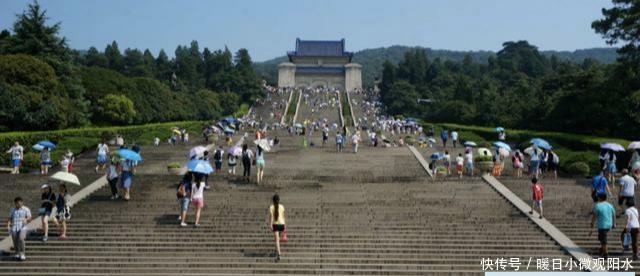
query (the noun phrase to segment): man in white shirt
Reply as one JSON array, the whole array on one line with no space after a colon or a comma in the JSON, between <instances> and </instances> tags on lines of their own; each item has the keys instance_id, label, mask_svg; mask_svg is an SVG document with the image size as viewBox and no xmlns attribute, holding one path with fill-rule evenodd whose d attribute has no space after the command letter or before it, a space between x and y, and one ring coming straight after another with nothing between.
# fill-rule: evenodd
<instances>
[{"instance_id":1,"label":"man in white shirt","mask_svg":"<svg viewBox=\"0 0 640 276\"><path fill-rule=\"evenodd\" d=\"M638 211L635 207L634 201L627 201L626 204L627 208L625 212L626 218L627 216L627 221L626 225L621 234L621 239L624 245L624 235L629 233L631 237L631 245L633 253L633 257L632 257L634 261L638 259L638 251L637 242L638 234L640 227L639 216Z\"/></svg>"},{"instance_id":2,"label":"man in white shirt","mask_svg":"<svg viewBox=\"0 0 640 276\"><path fill-rule=\"evenodd\" d=\"M620 187L619 194L619 198L618 202L620 206L624 206L625 202L634 201L635 189L637 183L634 178L629 175L627 169L623 169L622 173L623 175L617 182Z\"/></svg>"},{"instance_id":3,"label":"man in white shirt","mask_svg":"<svg viewBox=\"0 0 640 276\"><path fill-rule=\"evenodd\" d=\"M100 169L104 170L108 160L107 159L109 151L108 145L107 145L106 141L103 140L102 142L98 144L97 149L97 153L96 162L97 164L95 168L95 171L97 174Z\"/></svg>"},{"instance_id":4,"label":"man in white shirt","mask_svg":"<svg viewBox=\"0 0 640 276\"><path fill-rule=\"evenodd\" d=\"M353 148L354 154L357 153L359 141L360 141L360 132L358 131L352 135L351 140Z\"/></svg>"},{"instance_id":5,"label":"man in white shirt","mask_svg":"<svg viewBox=\"0 0 640 276\"><path fill-rule=\"evenodd\" d=\"M455 130L454 129L451 133L451 137L454 149L455 147L456 149L456 147L458 140L458 132Z\"/></svg>"},{"instance_id":6,"label":"man in white shirt","mask_svg":"<svg viewBox=\"0 0 640 276\"><path fill-rule=\"evenodd\" d=\"M11 154L12 168L12 174L19 174L19 169L24 156L24 148L16 141L14 145L7 151L5 152Z\"/></svg>"}]
</instances>

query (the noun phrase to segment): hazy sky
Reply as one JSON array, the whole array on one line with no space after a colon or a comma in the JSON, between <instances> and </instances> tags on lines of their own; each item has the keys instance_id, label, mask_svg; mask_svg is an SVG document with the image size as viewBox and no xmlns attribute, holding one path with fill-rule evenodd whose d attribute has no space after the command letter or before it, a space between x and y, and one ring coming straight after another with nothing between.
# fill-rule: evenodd
<instances>
[{"instance_id":1,"label":"hazy sky","mask_svg":"<svg viewBox=\"0 0 640 276\"><path fill-rule=\"evenodd\" d=\"M66 36L72 48L85 49L95 45L101 52L107 44L116 39L122 51L127 47L148 48L155 54L162 48L172 57L177 44L187 44L196 39L201 48L219 49L227 45L233 52L240 48L248 48L254 60L260 61L283 55L294 48L295 38L328 40L345 38L348 51L395 45L422 46L437 49L466 50L499 50L504 41L525 39L544 50L569 50L607 46L602 38L590 28L591 22L601 17L601 8L611 6L611 0L385 0L241 0L225 1L203 0L40 0L41 5L47 9L51 22L62 22L62 35ZM0 0L0 29L11 28L16 14L21 13L31 0Z\"/></svg>"}]
</instances>

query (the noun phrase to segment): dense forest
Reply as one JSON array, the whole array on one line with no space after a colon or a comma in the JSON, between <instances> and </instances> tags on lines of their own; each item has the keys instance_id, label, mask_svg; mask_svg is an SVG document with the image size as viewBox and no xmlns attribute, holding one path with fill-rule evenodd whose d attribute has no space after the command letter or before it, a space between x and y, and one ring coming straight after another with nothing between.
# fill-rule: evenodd
<instances>
[{"instance_id":1,"label":"dense forest","mask_svg":"<svg viewBox=\"0 0 640 276\"><path fill-rule=\"evenodd\" d=\"M554 56L548 57L526 41L505 42L501 50L485 64L476 61L468 55L460 62L431 57L422 48L406 52L399 65L388 59L383 65L381 95L389 113L414 116L437 122L449 122L515 128L566 131L598 135L617 136L635 139L640 131L640 37L636 34L640 33L640 2L629 0L614 0L614 8L603 10L604 18L593 22L592 28L611 44L625 44L618 51L619 57L615 63L605 64L589 58L579 63ZM420 97L435 100L429 104L417 104Z\"/></svg>"},{"instance_id":2,"label":"dense forest","mask_svg":"<svg viewBox=\"0 0 640 276\"><path fill-rule=\"evenodd\" d=\"M373 86L374 80L381 76L384 61L388 60L396 65L402 61L406 52L417 50L423 50L430 59L434 59L438 58L443 61L462 62L468 56L476 63L487 64L490 57L495 57L496 53L492 51L461 51L443 50L420 47L398 46L393 46L389 47L385 47L362 50L354 53L353 62L359 63L363 66L362 73L363 85L369 87ZM553 56L560 60L569 60L577 63L581 63L586 59L592 59L604 64L614 63L618 55L615 48L592 48L572 51L541 51L541 54L550 58ZM286 56L276 58L262 62L254 62L254 69L270 83L277 84L277 64L288 60Z\"/></svg>"},{"instance_id":3,"label":"dense forest","mask_svg":"<svg viewBox=\"0 0 640 276\"><path fill-rule=\"evenodd\" d=\"M233 113L244 103L250 103L260 96L261 78L254 72L250 55L246 49L240 49L233 55L229 49L213 50L201 49L197 41L175 48L175 57L170 59L163 49L156 57L150 51L128 48L121 51L115 41L108 45L101 51L94 47L82 52L70 49L65 38L59 35L61 23L50 25L45 11L35 2L28 5L25 11L17 16L12 29L0 31L0 98L0 131L29 130L45 130L94 125L116 125L198 119L206 120Z\"/></svg>"}]
</instances>

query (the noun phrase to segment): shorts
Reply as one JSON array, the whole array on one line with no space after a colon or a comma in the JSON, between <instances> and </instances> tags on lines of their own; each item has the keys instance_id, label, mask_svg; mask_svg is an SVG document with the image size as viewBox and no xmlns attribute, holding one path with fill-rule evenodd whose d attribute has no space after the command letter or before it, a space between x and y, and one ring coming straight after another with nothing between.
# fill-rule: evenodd
<instances>
[{"instance_id":1,"label":"shorts","mask_svg":"<svg viewBox=\"0 0 640 276\"><path fill-rule=\"evenodd\" d=\"M530 161L530 171L534 171L538 170L539 166L539 161L535 160L537 161Z\"/></svg>"},{"instance_id":2,"label":"shorts","mask_svg":"<svg viewBox=\"0 0 640 276\"><path fill-rule=\"evenodd\" d=\"M272 227L272 231L275 232L283 232L285 229L285 225L281 224L273 224Z\"/></svg>"},{"instance_id":3,"label":"shorts","mask_svg":"<svg viewBox=\"0 0 640 276\"><path fill-rule=\"evenodd\" d=\"M446 161L444 161L443 164L446 168L449 168L450 166L450 162Z\"/></svg>"},{"instance_id":4,"label":"shorts","mask_svg":"<svg viewBox=\"0 0 640 276\"><path fill-rule=\"evenodd\" d=\"M558 166L558 164L553 162L549 162L547 166L548 170L551 171L556 171Z\"/></svg>"},{"instance_id":5,"label":"shorts","mask_svg":"<svg viewBox=\"0 0 640 276\"><path fill-rule=\"evenodd\" d=\"M19 159L12 159L12 167L19 167L21 163L21 160Z\"/></svg>"},{"instance_id":6,"label":"shorts","mask_svg":"<svg viewBox=\"0 0 640 276\"><path fill-rule=\"evenodd\" d=\"M466 163L465 166L466 169L469 170L473 170L473 163Z\"/></svg>"},{"instance_id":7,"label":"shorts","mask_svg":"<svg viewBox=\"0 0 640 276\"><path fill-rule=\"evenodd\" d=\"M457 164L456 166L456 170L459 172L462 172L463 168L463 165Z\"/></svg>"},{"instance_id":8,"label":"shorts","mask_svg":"<svg viewBox=\"0 0 640 276\"><path fill-rule=\"evenodd\" d=\"M215 168L216 170L220 170L222 166L222 161L218 160L216 160L215 162L214 160Z\"/></svg>"},{"instance_id":9,"label":"shorts","mask_svg":"<svg viewBox=\"0 0 640 276\"><path fill-rule=\"evenodd\" d=\"M635 202L633 196L627 197L629 196L620 196L618 200L618 204L621 206L624 206L626 202Z\"/></svg>"},{"instance_id":10,"label":"shorts","mask_svg":"<svg viewBox=\"0 0 640 276\"><path fill-rule=\"evenodd\" d=\"M238 164L236 163L228 163L228 166L230 167L234 167Z\"/></svg>"},{"instance_id":11,"label":"shorts","mask_svg":"<svg viewBox=\"0 0 640 276\"><path fill-rule=\"evenodd\" d=\"M542 208L542 200L535 200L533 201L535 206L538 208Z\"/></svg>"},{"instance_id":12,"label":"shorts","mask_svg":"<svg viewBox=\"0 0 640 276\"><path fill-rule=\"evenodd\" d=\"M52 213L52 209L44 208L39 208L38 213L41 216L50 217Z\"/></svg>"},{"instance_id":13,"label":"shorts","mask_svg":"<svg viewBox=\"0 0 640 276\"><path fill-rule=\"evenodd\" d=\"M190 199L186 197L179 199L178 200L180 207L181 212L187 212L189 207Z\"/></svg>"},{"instance_id":14,"label":"shorts","mask_svg":"<svg viewBox=\"0 0 640 276\"><path fill-rule=\"evenodd\" d=\"M196 208L200 208L204 207L204 199L202 198L193 198L192 202L193 204Z\"/></svg>"},{"instance_id":15,"label":"shorts","mask_svg":"<svg viewBox=\"0 0 640 276\"><path fill-rule=\"evenodd\" d=\"M598 240L599 240L601 245L606 245L607 243L607 235L610 229L598 229Z\"/></svg>"},{"instance_id":16,"label":"shorts","mask_svg":"<svg viewBox=\"0 0 640 276\"><path fill-rule=\"evenodd\" d=\"M608 173L613 174L614 174L618 171L617 170L615 163L608 163L607 165L607 169Z\"/></svg>"},{"instance_id":17,"label":"shorts","mask_svg":"<svg viewBox=\"0 0 640 276\"><path fill-rule=\"evenodd\" d=\"M52 164L53 163L49 160L50 161L42 161L41 164L43 166L51 166Z\"/></svg>"},{"instance_id":18,"label":"shorts","mask_svg":"<svg viewBox=\"0 0 640 276\"><path fill-rule=\"evenodd\" d=\"M263 159L258 159L260 160L256 160L256 167L260 169L263 169L265 166L265 160Z\"/></svg>"},{"instance_id":19,"label":"shorts","mask_svg":"<svg viewBox=\"0 0 640 276\"><path fill-rule=\"evenodd\" d=\"M129 171L123 171L121 177L121 188L125 189L129 189L131 187L132 183L132 173Z\"/></svg>"},{"instance_id":20,"label":"shorts","mask_svg":"<svg viewBox=\"0 0 640 276\"><path fill-rule=\"evenodd\" d=\"M96 159L96 163L99 164L106 164L107 162L107 156L102 154L99 154Z\"/></svg>"}]
</instances>

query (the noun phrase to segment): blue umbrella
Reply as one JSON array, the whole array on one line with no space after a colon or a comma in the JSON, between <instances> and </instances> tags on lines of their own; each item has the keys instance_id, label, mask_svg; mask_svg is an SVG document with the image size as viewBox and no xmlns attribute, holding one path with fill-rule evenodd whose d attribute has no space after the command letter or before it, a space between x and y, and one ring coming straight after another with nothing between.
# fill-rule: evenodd
<instances>
[{"instance_id":1,"label":"blue umbrella","mask_svg":"<svg viewBox=\"0 0 640 276\"><path fill-rule=\"evenodd\" d=\"M224 130L225 133L228 134L233 134L235 131L232 129L228 127L225 127Z\"/></svg>"},{"instance_id":2,"label":"blue umbrella","mask_svg":"<svg viewBox=\"0 0 640 276\"><path fill-rule=\"evenodd\" d=\"M494 130L494 132L504 132L504 128L502 127L496 127Z\"/></svg>"},{"instance_id":3,"label":"blue umbrella","mask_svg":"<svg viewBox=\"0 0 640 276\"><path fill-rule=\"evenodd\" d=\"M230 124L234 123L235 121L236 120L232 117L227 117L223 119L225 121Z\"/></svg>"},{"instance_id":4,"label":"blue umbrella","mask_svg":"<svg viewBox=\"0 0 640 276\"><path fill-rule=\"evenodd\" d=\"M121 158L132 161L142 161L140 154L128 149L120 149L119 151L118 149L118 154Z\"/></svg>"},{"instance_id":5,"label":"blue umbrella","mask_svg":"<svg viewBox=\"0 0 640 276\"><path fill-rule=\"evenodd\" d=\"M431 154L430 158L433 160L439 160L443 158L443 154L439 153L440 152L436 152L432 154Z\"/></svg>"},{"instance_id":6,"label":"blue umbrella","mask_svg":"<svg viewBox=\"0 0 640 276\"><path fill-rule=\"evenodd\" d=\"M41 147L46 147L50 149L51 150L55 149L56 145L52 142L47 140L42 140L44 141L40 141L36 144L43 146Z\"/></svg>"},{"instance_id":7,"label":"blue umbrella","mask_svg":"<svg viewBox=\"0 0 640 276\"><path fill-rule=\"evenodd\" d=\"M201 160L196 159L189 161L187 164L187 168L189 172L208 174L212 173L214 171L209 162L204 160Z\"/></svg>"},{"instance_id":8,"label":"blue umbrella","mask_svg":"<svg viewBox=\"0 0 640 276\"><path fill-rule=\"evenodd\" d=\"M302 124L298 123L294 124L294 127L297 128L302 128L303 127Z\"/></svg>"},{"instance_id":9,"label":"blue umbrella","mask_svg":"<svg viewBox=\"0 0 640 276\"><path fill-rule=\"evenodd\" d=\"M552 146L546 140L539 138L534 138L530 140L530 142L540 148L548 150L552 149Z\"/></svg>"},{"instance_id":10,"label":"blue umbrella","mask_svg":"<svg viewBox=\"0 0 640 276\"><path fill-rule=\"evenodd\" d=\"M493 146L497 148L502 148L508 151L512 151L512 150L509 145L503 142L499 141L493 143Z\"/></svg>"}]
</instances>

